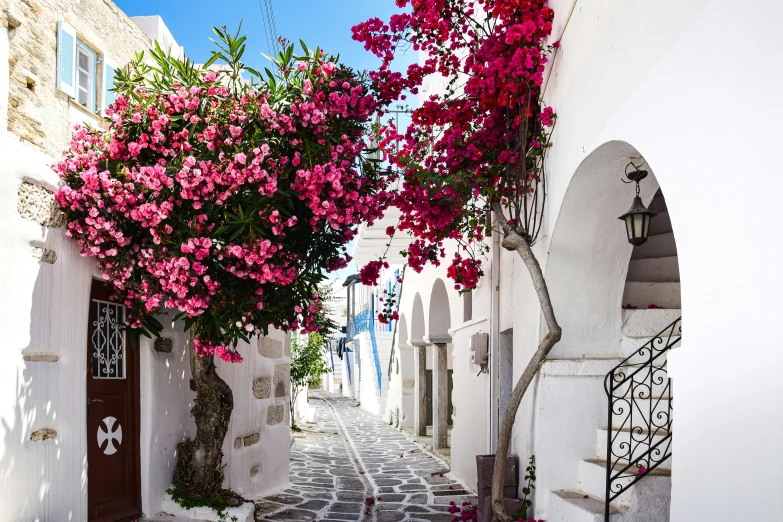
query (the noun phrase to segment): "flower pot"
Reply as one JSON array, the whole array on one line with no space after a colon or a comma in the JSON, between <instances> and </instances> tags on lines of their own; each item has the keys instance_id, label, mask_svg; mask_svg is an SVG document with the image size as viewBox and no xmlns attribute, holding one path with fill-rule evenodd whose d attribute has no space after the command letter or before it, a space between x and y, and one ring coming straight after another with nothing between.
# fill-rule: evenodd
<instances>
[{"instance_id":1,"label":"flower pot","mask_svg":"<svg viewBox=\"0 0 783 522\"><path fill-rule=\"evenodd\" d=\"M478 509L479 517L485 510L485 499L491 497L492 483L495 461L495 455L476 455L476 461L478 482L477 480ZM504 497L508 499L516 499L518 495L517 463L515 455L507 457L504 480Z\"/></svg>"}]
</instances>

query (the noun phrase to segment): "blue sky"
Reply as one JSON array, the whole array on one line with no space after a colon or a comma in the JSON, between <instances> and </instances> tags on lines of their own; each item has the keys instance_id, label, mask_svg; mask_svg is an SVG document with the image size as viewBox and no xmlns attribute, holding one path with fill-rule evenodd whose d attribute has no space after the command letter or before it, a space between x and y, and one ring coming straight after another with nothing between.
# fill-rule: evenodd
<instances>
[{"instance_id":1,"label":"blue sky","mask_svg":"<svg viewBox=\"0 0 783 522\"><path fill-rule=\"evenodd\" d=\"M262 8L263 0L116 0L116 4L129 16L160 15L179 45L183 46L187 55L197 63L203 63L210 57L214 44L209 40L214 36L211 27L225 25L231 30L235 30L242 21L242 32L248 36L244 63L255 68L265 67L269 63L260 53L269 54ZM292 42L302 39L310 48L321 47L331 54L340 54L342 62L358 70L373 69L379 65L379 61L360 44L352 40L351 27L374 16L388 21L389 16L398 10L393 0L271 0L277 33ZM403 72L417 57L413 50L395 59L394 68ZM358 270L352 262L347 268L331 274L330 278L344 278ZM354 248L349 244L349 252Z\"/></svg>"},{"instance_id":2,"label":"blue sky","mask_svg":"<svg viewBox=\"0 0 783 522\"><path fill-rule=\"evenodd\" d=\"M129 16L160 15L179 44L184 46L186 54L200 64L208 59L213 46L209 39L213 36L211 27L225 25L230 29L236 29L241 21L243 31L248 37L245 57L247 64L253 67L265 66L267 62L259 53L264 52L269 54L262 15L262 0L115 0L116 4ZM385 20L398 9L392 0L271 0L278 34L293 42L303 39L310 48L320 46L332 54L340 54L343 62L357 69L368 69L376 67L379 62L359 44L351 39L351 26L372 17L378 17ZM401 57L395 68L402 70L415 59L415 53L410 50L406 56Z\"/></svg>"}]
</instances>

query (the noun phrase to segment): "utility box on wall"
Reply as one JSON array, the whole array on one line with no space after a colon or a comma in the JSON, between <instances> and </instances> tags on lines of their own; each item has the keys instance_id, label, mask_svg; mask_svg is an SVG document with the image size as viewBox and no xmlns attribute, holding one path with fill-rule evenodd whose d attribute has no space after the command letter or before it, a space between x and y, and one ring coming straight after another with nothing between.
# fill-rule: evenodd
<instances>
[{"instance_id":1,"label":"utility box on wall","mask_svg":"<svg viewBox=\"0 0 783 522\"><path fill-rule=\"evenodd\" d=\"M488 352L489 336L485 333L477 333L472 335L470 348L473 353L472 356L472 363L484 367L488 365Z\"/></svg>"}]
</instances>

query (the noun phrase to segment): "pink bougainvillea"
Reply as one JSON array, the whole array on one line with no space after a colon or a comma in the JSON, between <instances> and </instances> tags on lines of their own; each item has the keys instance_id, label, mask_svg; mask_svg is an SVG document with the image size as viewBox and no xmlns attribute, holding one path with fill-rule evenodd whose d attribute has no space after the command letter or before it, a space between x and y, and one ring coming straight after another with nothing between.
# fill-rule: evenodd
<instances>
[{"instance_id":1,"label":"pink bougainvillea","mask_svg":"<svg viewBox=\"0 0 783 522\"><path fill-rule=\"evenodd\" d=\"M391 197L384 191L386 180L362 156L368 145L364 139L365 127L381 105L367 80L322 52L305 49L299 57L289 45L275 63L278 74L263 76L236 61L219 70L202 70L153 51L159 71L149 69L140 57L118 74L116 102L106 110L110 121L105 131L78 126L64 158L53 167L64 183L56 197L67 216L67 235L78 241L82 255L95 257L105 280L112 282L116 294L129 309L129 326L155 330L154 315L166 309L179 310L188 328L194 328L196 352L234 362L242 359L235 350L236 342L270 326L307 331L318 330L321 302L315 290L327 271L344 267L350 259L344 245L354 237L357 224L379 218ZM249 73L257 76L254 85L240 78Z\"/></svg>"},{"instance_id":2,"label":"pink bougainvillea","mask_svg":"<svg viewBox=\"0 0 783 522\"><path fill-rule=\"evenodd\" d=\"M540 225L535 207L544 200L533 200L543 173L543 158L556 117L551 107L544 106L540 99L548 57L557 46L544 43L551 33L554 13L545 0L395 0L401 11L386 21L374 18L353 27L353 37L383 61L379 69L369 74L381 99L401 100L407 91L417 95L426 77L444 78L445 93L427 98L412 112L411 123L401 135L390 122L379 131L379 144L404 181L394 195L393 204L401 210L400 224L386 232L409 231L415 238L405 253L409 267L418 272L427 263L439 264L445 253L443 242L449 239L458 242L461 252L454 257L447 272L461 292L473 289L482 275L480 257L487 249L484 239L490 225L486 213L493 204L500 203L509 211L506 217L523 237L534 242ZM424 56L404 74L393 72L390 66L397 49L410 47Z\"/></svg>"}]
</instances>

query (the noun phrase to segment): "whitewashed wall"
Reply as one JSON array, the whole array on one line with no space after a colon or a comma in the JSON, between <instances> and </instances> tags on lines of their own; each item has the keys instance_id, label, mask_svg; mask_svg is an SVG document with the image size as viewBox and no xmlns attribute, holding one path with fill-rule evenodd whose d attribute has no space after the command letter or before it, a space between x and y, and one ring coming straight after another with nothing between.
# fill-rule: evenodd
<instances>
[{"instance_id":1,"label":"whitewashed wall","mask_svg":"<svg viewBox=\"0 0 783 522\"><path fill-rule=\"evenodd\" d=\"M0 170L0 252L3 268L0 272L0 326L5 332L5 363L0 366L0 481L4 486L0 495L0 521L86 519L87 486L86 453L86 390L85 371L89 294L93 277L97 276L92 260L80 257L75 242L65 238L62 228L44 227L19 215L17 200L22 182L55 189L56 177L47 166L54 160L4 135L0 139L0 154L5 159ZM235 409L225 448L227 486L246 494L257 494L288 482L288 451L290 444L288 413L290 342L282 332L269 333L280 345L281 357L276 360L261 356L256 346L240 348L247 361L239 365L220 364L219 371L234 389ZM174 339L172 354L156 353L147 339L141 343L141 449L143 510L148 513L157 513L165 490L169 487L176 458L176 445L184 435L195 433L189 411L194 393L189 390L190 370L186 352L187 334L182 333L181 325L168 325L163 335ZM273 387L271 399L256 399L252 391L255 377L268 376ZM37 442L30 441L31 432L46 428L57 431L56 439ZM234 450L235 438L260 433L260 442ZM268 407L284 402L282 418L273 425L268 424ZM279 377L285 380L285 395L274 398L275 366L280 366ZM53 264L40 261L41 249L55 251L57 258ZM57 357L57 362L38 361Z\"/></svg>"},{"instance_id":2,"label":"whitewashed wall","mask_svg":"<svg viewBox=\"0 0 783 522\"><path fill-rule=\"evenodd\" d=\"M186 436L195 436L195 426L190 411L195 393L190 390L191 371L188 352L189 334L183 332L181 323L171 323L170 316L159 318L164 325L162 336L172 339L172 353L156 352L152 341L142 337L140 345L140 365L141 417L140 432L142 487L142 502L145 512L150 515L158 512L166 490L170 487L177 456L177 445Z\"/></svg>"},{"instance_id":3,"label":"whitewashed wall","mask_svg":"<svg viewBox=\"0 0 783 522\"><path fill-rule=\"evenodd\" d=\"M629 249L615 207L602 209L609 220L598 225L596 208L609 203L629 207L633 194L620 183L622 154L589 157L605 144L643 154L656 177L641 185L647 202L659 183L665 195L677 240L686 341L670 357L670 371L675 383L676 410L671 520L678 522L739 519L778 520L783 504L777 493L783 485L782 458L773 435L783 426L783 412L774 404L783 389L778 376L783 370L783 357L770 330L783 311L778 296L783 288L783 277L777 265L781 253L775 230L782 182L775 169L783 106L778 93L783 74L777 65L783 55L783 5L770 0L743 7L729 0L576 2L572 0L551 0L556 16L552 40L563 39L545 88L545 97L559 115L549 159L549 203L542 241L534 248L545 269L565 336L553 355L564 359L611 353L620 344L621 300ZM512 448L523 460L536 451L539 467L537 517L546 516L545 496L547 487L572 487L576 463L596 434L581 431L606 403L592 389L601 384L599 376L577 380L542 379L521 404ZM513 327L514 375L517 379L543 333L536 299L524 267L511 253L501 252L500 310L493 317L500 332ZM581 181L572 178L584 160L594 163ZM582 257L593 241L594 259ZM437 78L430 85L428 95L439 91ZM628 192L624 201L614 201L624 187ZM598 186L611 189L612 194L593 191ZM456 400L457 418L465 411Z\"/></svg>"},{"instance_id":4,"label":"whitewashed wall","mask_svg":"<svg viewBox=\"0 0 783 522\"><path fill-rule=\"evenodd\" d=\"M783 38L778 28L783 17L783 6L766 0L746 10L727 0L685 2L551 2L557 14L555 32L560 33L569 19L545 96L559 115L550 161L549 208L546 238L537 251L544 261L551 245L553 256L559 221L585 215L587 208L563 204L579 164L603 144L617 140L628 143L645 156L665 194L677 241L685 322L685 343L669 358L676 398L671 520L675 521L748 519L776 520L781 512L781 457L774 437L767 436L783 425L783 413L774 403L783 386L777 377L783 368L783 357L768 329L783 311L777 296L783 287L783 279L777 266L781 248L760 223L775 223L779 207L777 196L783 182L769 172L782 134L777 123L783 115L783 106L777 92L782 78L777 64L783 52ZM556 355L563 357L583 356L578 338L567 338L579 326L594 322L596 330L603 327L602 314L617 313L602 306L569 306L564 295L554 295L562 322L572 325ZM515 355L529 353L539 337L537 319L523 303L530 303L528 282L520 278L508 291L517 296L513 332L525 331L525 339ZM517 450L531 449L529 419L523 415L517 420ZM555 459L538 453L539 476L565 473ZM568 410L568 395L560 393L541 417ZM733 129L747 126L753 129L747 146ZM605 282L610 293L623 284L619 272ZM523 267L514 260L503 274L520 273ZM547 279L558 280L554 264L546 264ZM606 223L606 234L616 234L619 223ZM566 434L560 442L563 447L579 442ZM764 417L764 429L752 428L755 419ZM738 100L739 110L731 110L729 100ZM586 206L601 204L588 198L581 202ZM747 41L751 51L733 44ZM621 171L606 173L619 179ZM606 168L622 168L614 162Z\"/></svg>"},{"instance_id":5,"label":"whitewashed wall","mask_svg":"<svg viewBox=\"0 0 783 522\"><path fill-rule=\"evenodd\" d=\"M232 418L223 448L225 467L225 486L243 495L254 496L287 483L290 445L290 359L291 353L290 336L281 331L272 329L266 339L253 337L253 344L241 343L239 350L245 360L239 364L218 362L218 372L232 388L234 400Z\"/></svg>"}]
</instances>

